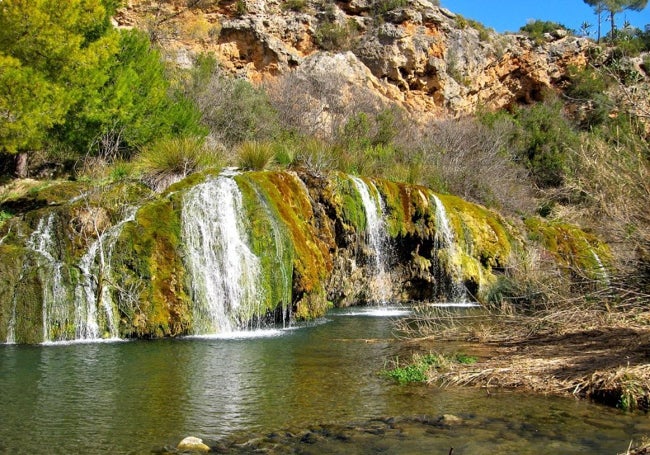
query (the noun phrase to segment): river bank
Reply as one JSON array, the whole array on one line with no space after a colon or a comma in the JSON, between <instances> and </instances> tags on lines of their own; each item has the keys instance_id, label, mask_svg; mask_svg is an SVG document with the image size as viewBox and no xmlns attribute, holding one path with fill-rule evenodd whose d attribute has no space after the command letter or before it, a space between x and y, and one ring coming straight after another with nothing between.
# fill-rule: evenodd
<instances>
[{"instance_id":1,"label":"river bank","mask_svg":"<svg viewBox=\"0 0 650 455\"><path fill-rule=\"evenodd\" d=\"M575 396L622 409L648 411L650 402L650 328L642 326L626 326L613 325L528 336L514 333L506 339L496 333L485 335L483 339L472 338L463 346L467 352L477 357L477 363L468 364L453 362L441 369L431 368L428 372L428 382L448 386L457 385L479 387L489 390L498 388L564 396ZM418 346L418 350L426 351L434 341L424 338L406 342Z\"/></svg>"}]
</instances>

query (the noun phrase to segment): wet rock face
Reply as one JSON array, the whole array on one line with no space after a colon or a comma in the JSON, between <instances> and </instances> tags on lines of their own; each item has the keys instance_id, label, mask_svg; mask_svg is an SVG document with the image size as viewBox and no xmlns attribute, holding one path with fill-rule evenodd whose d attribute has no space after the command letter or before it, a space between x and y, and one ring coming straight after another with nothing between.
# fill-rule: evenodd
<instances>
[{"instance_id":1,"label":"wet rock face","mask_svg":"<svg viewBox=\"0 0 650 455\"><path fill-rule=\"evenodd\" d=\"M288 317L307 319L323 316L328 307L393 302L476 299L484 301L514 252L522 250L527 233L517 231L496 213L453 196L437 195L424 187L334 173L326 176L303 171L264 172L220 176L241 194L242 224L236 228L257 268L249 306L239 308L238 324L264 320L286 321ZM196 334L202 317L194 284L217 280L227 274L197 273L190 258L187 217L210 217L226 221L229 217L192 209L185 195L202 191L204 184L218 178L215 172L190 176L159 195L137 184L120 184L87 192L51 206L21 212L0 226L0 340L22 343L94 338L152 338ZM525 227L539 239L560 264L581 269L588 276L605 280L609 258L607 245L570 225L549 225L541 220L529 220ZM50 198L60 190L79 195L68 182L43 189L36 197ZM225 247L212 247L197 257L224 255ZM218 236L217 231L211 231L200 238Z\"/></svg>"},{"instance_id":2,"label":"wet rock face","mask_svg":"<svg viewBox=\"0 0 650 455\"><path fill-rule=\"evenodd\" d=\"M326 3L309 0L289 6L285 2L248 0L244 2L183 2L179 0L154 3L143 0L132 0L115 17L118 25L151 28L146 18L152 15L167 18L155 32L165 36L161 42L171 56L175 54L186 64L191 63L191 56L203 52L213 52L224 67L234 74L256 82L273 80L295 70L317 77L323 70L312 62L320 62L324 57L351 51L356 58L335 58L328 61L334 74L343 74L356 90L369 88L384 103L394 102L419 115L440 117L471 113L478 107L497 108L537 99L543 89L551 87L562 80L569 65L585 66L590 45L588 40L555 33L540 45L521 35L500 35L424 0L409 0L388 8L381 2L362 0ZM318 38L329 23L348 32L340 47L323 51L318 45Z\"/></svg>"}]
</instances>

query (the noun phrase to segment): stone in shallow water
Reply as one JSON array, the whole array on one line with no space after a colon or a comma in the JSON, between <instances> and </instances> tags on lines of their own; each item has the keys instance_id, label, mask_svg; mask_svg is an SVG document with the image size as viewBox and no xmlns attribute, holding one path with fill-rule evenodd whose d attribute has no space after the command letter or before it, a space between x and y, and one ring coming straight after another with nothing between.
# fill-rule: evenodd
<instances>
[{"instance_id":1,"label":"stone in shallow water","mask_svg":"<svg viewBox=\"0 0 650 455\"><path fill-rule=\"evenodd\" d=\"M442 425L443 426L450 426L459 425L463 423L463 419L459 417L451 414L446 414L441 416L438 420L438 424Z\"/></svg>"},{"instance_id":2,"label":"stone in shallow water","mask_svg":"<svg viewBox=\"0 0 650 455\"><path fill-rule=\"evenodd\" d=\"M202 439L190 436L185 438L178 444L177 449L183 451L206 452L210 452L210 447L203 443Z\"/></svg>"}]
</instances>

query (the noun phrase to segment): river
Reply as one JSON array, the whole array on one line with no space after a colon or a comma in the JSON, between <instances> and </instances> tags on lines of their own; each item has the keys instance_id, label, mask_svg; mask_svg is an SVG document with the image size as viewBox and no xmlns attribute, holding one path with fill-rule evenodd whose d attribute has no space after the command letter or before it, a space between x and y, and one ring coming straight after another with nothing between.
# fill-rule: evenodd
<instances>
[{"instance_id":1,"label":"river","mask_svg":"<svg viewBox=\"0 0 650 455\"><path fill-rule=\"evenodd\" d=\"M626 450L630 441L650 432L650 424L645 414L628 414L584 401L507 392L489 393L476 389L442 389L420 385L397 386L378 374L385 363L396 356L399 346L393 335L395 313L374 309L357 308L330 312L324 320L296 327L223 337L208 337L167 340L101 343L75 343L32 346L0 345L0 453L21 454L55 453L68 454L132 454L149 453L174 446L187 435L199 436L212 446L220 441L245 441L258 435L287 430L295 434L317 425L335 425L364 436L292 442L287 451L311 453L446 453L454 446L454 454L509 453L615 454ZM463 422L449 427L424 424L444 414L453 414ZM403 418L398 425L387 425L388 417ZM372 431L374 421L387 428ZM302 443L313 451L297 450Z\"/></svg>"}]
</instances>

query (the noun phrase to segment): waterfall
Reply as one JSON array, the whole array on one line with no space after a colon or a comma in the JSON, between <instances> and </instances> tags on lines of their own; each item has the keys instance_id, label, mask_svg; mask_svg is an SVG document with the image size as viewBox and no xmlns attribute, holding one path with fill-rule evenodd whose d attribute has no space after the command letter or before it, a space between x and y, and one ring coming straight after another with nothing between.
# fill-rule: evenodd
<instances>
[{"instance_id":1,"label":"waterfall","mask_svg":"<svg viewBox=\"0 0 650 455\"><path fill-rule=\"evenodd\" d=\"M610 285L610 278L608 272L601 259L594 249L590 247L590 251L596 262L598 266L598 273L600 280L604 284L608 286Z\"/></svg>"},{"instance_id":2,"label":"waterfall","mask_svg":"<svg viewBox=\"0 0 650 455\"><path fill-rule=\"evenodd\" d=\"M279 295L281 300L282 310L282 319L283 327L285 327L290 323L292 315L291 313L292 307L291 303L292 299L292 274L293 270L291 266L287 267L285 263L285 258L289 257L289 263L291 264L293 257L293 250L291 246L291 241L288 237L283 226L280 225L278 217L274 215L273 211L269 203L263 195L259 188L253 187L257 197L260 202L268 220L273 234L273 240L275 247L274 262L275 271L280 275L279 282Z\"/></svg>"},{"instance_id":3,"label":"waterfall","mask_svg":"<svg viewBox=\"0 0 650 455\"><path fill-rule=\"evenodd\" d=\"M16 299L16 295L14 294L12 302L12 311L10 319L8 325L6 343L9 344L15 344L15 336L16 314L16 307L17 303ZM22 280L24 274L20 274L20 279Z\"/></svg>"},{"instance_id":4,"label":"waterfall","mask_svg":"<svg viewBox=\"0 0 650 455\"><path fill-rule=\"evenodd\" d=\"M185 260L191 279L191 291L194 304L194 326L198 333L202 334L232 331L240 327L254 316L256 305L260 299L257 283L260 278L260 261L248 246L245 231L245 224L241 193L234 179L223 174L192 188L183 198L182 221L182 235L186 250Z\"/></svg>"},{"instance_id":5,"label":"waterfall","mask_svg":"<svg viewBox=\"0 0 650 455\"><path fill-rule=\"evenodd\" d=\"M109 339L119 339L119 328L117 323L116 308L112 295L114 279L111 264L113 250L125 224L134 220L136 209L132 208L126 211L126 216L119 222L99 234L97 239L92 243L77 265L82 274L74 290L74 302L75 340L92 340L103 338L102 327L106 328Z\"/></svg>"},{"instance_id":6,"label":"waterfall","mask_svg":"<svg viewBox=\"0 0 650 455\"><path fill-rule=\"evenodd\" d=\"M391 296L390 276L387 272L387 259L388 237L384 220L384 208L383 201L376 187L371 182L371 188L361 179L354 176L350 176L361 197L366 218L366 241L372 252L374 261L371 282L371 289L380 303L387 303ZM377 197L371 197L371 191L375 196Z\"/></svg>"},{"instance_id":7,"label":"waterfall","mask_svg":"<svg viewBox=\"0 0 650 455\"><path fill-rule=\"evenodd\" d=\"M442 202L436 195L432 195L436 208L435 217L436 215L436 232L434 240L435 254L436 259L442 250L446 250L447 259L446 263L447 273L451 275L451 291L449 297L452 302L461 302L467 300L466 291L462 281L462 271L460 265L454 261L458 256L457 247L454 234L445 208ZM438 269L438 273L443 272L440 269L440 261L436 260Z\"/></svg>"},{"instance_id":8,"label":"waterfall","mask_svg":"<svg viewBox=\"0 0 650 455\"><path fill-rule=\"evenodd\" d=\"M34 259L37 263L42 286L42 308L43 330L43 342L51 341L51 333L56 323L64 323L68 318L67 305L69 298L67 290L63 282L63 277L62 273L64 264L61 260L57 258L58 250L54 229L55 213L50 213L49 217L40 219L36 229L31 235L26 245L29 249L36 253Z\"/></svg>"}]
</instances>

